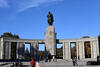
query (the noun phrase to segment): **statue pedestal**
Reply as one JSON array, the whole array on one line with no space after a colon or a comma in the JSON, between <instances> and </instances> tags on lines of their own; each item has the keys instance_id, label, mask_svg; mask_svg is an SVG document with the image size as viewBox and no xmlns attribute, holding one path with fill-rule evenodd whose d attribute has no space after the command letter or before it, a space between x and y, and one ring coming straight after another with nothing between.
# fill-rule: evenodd
<instances>
[{"instance_id":1,"label":"statue pedestal","mask_svg":"<svg viewBox=\"0 0 100 67\"><path fill-rule=\"evenodd\" d=\"M45 40L46 50L47 54L46 52L47 55L56 56L56 34L54 26L51 25L47 27L45 35Z\"/></svg>"}]
</instances>

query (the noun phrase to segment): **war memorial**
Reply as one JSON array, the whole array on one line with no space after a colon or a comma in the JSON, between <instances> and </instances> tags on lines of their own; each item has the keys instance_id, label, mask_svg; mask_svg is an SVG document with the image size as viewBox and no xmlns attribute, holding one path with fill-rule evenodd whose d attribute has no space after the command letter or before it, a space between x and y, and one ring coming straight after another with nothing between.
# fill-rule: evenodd
<instances>
[{"instance_id":1,"label":"war memorial","mask_svg":"<svg viewBox=\"0 0 100 67\"><path fill-rule=\"evenodd\" d=\"M30 57L33 58L37 58L38 56L38 45L41 44L45 44L45 51L47 56L50 55L56 59L56 57L57 51L56 53L57 44L63 44L63 59L69 61L71 60L71 45L73 42L76 46L76 50L77 56L76 54L77 59L82 60L93 60L97 59L97 55L99 55L99 41L100 43L99 37L86 37L78 39L56 39L56 31L54 26L53 25L53 16L49 11L47 18L48 16L48 24L49 24L46 29L45 35L45 39L44 40L42 39L21 39L5 38L0 38L0 59L11 59L12 57L12 48L16 49L15 50L15 57L13 58L18 59L24 59L25 55L24 57L25 54L24 49L25 45L24 47L25 44L29 44L31 45L30 50ZM87 43L90 48L90 52L89 57L86 57L86 47Z\"/></svg>"}]
</instances>

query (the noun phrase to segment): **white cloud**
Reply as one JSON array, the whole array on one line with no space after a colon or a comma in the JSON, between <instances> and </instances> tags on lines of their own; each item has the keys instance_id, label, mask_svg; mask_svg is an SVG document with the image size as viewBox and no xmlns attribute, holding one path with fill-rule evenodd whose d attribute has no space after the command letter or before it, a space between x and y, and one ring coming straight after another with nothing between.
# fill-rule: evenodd
<instances>
[{"instance_id":1,"label":"white cloud","mask_svg":"<svg viewBox=\"0 0 100 67\"><path fill-rule=\"evenodd\" d=\"M37 7L42 5L51 3L55 2L62 1L62 0L0 0L0 7L4 8L5 7L9 7L10 5L10 8L15 9L18 11L16 12L21 12L30 8ZM7 2L9 1L9 3ZM13 7L14 8L12 8L12 7Z\"/></svg>"},{"instance_id":2,"label":"white cloud","mask_svg":"<svg viewBox=\"0 0 100 67\"><path fill-rule=\"evenodd\" d=\"M54 2L58 1L56 2L61 1L63 0L25 0L25 2L20 3L19 5L20 9L19 7L19 12L26 10L29 8L37 7L43 5L41 4L46 4Z\"/></svg>"},{"instance_id":3,"label":"white cloud","mask_svg":"<svg viewBox=\"0 0 100 67\"><path fill-rule=\"evenodd\" d=\"M10 6L8 4L8 0L0 0L0 7L4 8Z\"/></svg>"}]
</instances>

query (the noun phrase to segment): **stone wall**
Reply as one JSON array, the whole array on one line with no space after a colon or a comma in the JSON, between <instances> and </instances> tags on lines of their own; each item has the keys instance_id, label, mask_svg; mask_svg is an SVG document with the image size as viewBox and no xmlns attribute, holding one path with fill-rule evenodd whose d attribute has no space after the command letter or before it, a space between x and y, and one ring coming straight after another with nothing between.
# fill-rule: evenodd
<instances>
[{"instance_id":1,"label":"stone wall","mask_svg":"<svg viewBox=\"0 0 100 67\"><path fill-rule=\"evenodd\" d=\"M11 42L16 42L17 43L16 54L16 58L19 59L24 59L24 44L26 43L30 43L31 45L31 58L33 58L37 56L38 54L38 44L40 43L44 43L45 45L46 41L47 40L40 40L42 39L37 40L33 39L9 39L1 38L0 41L0 59L10 59L11 57ZM98 37L89 37L91 38L87 38L73 39L58 39L57 43L62 43L63 45L63 59L70 60L71 60L71 56L70 51L71 53L70 48L70 44L71 42L75 42L77 47L77 51L78 49L77 54L77 58L80 58L80 60L87 59L85 57L84 46L84 42L90 41L88 42L90 42L91 50L91 58L88 59L96 59L97 55L99 55L99 44ZM55 56L56 50L56 46L55 42L57 41L53 42L53 46L52 44L51 46L52 41L50 44L49 41L47 45L46 43L47 48L46 46L47 50L49 48L54 48L51 50L50 51L52 55L52 51ZM50 32L49 34L51 34Z\"/></svg>"},{"instance_id":2,"label":"stone wall","mask_svg":"<svg viewBox=\"0 0 100 67\"><path fill-rule=\"evenodd\" d=\"M96 59L97 57L98 54L99 56L99 46L98 37L91 37L89 38L74 39L62 39L58 41L63 44L63 58L67 60L71 60L71 50L70 52L71 48L70 50L70 44L71 42L75 42L76 43L77 55L77 59L83 60L84 59ZM84 42L88 42L89 41L90 42L91 54L91 58L85 58L85 51Z\"/></svg>"}]
</instances>

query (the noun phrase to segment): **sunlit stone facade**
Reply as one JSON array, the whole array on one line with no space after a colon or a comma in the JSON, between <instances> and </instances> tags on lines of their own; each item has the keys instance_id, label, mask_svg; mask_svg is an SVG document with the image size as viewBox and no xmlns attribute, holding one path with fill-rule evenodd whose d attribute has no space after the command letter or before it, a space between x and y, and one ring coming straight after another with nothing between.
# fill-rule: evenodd
<instances>
[{"instance_id":1,"label":"sunlit stone facade","mask_svg":"<svg viewBox=\"0 0 100 67\"><path fill-rule=\"evenodd\" d=\"M31 49L30 52L31 58L37 58L38 54L38 48L39 44L45 44L45 47L47 48L45 48L47 52L49 52L50 55L55 55L56 57L56 47L57 49L56 45L60 43L61 44L63 44L63 59L67 60L71 60L71 44L72 42L76 43L77 57L77 58L81 60L86 59L88 58L85 58L85 47L84 43L86 42L90 42L91 53L91 57L88 59L96 59L97 57L98 54L99 56L99 37L90 37L86 38L74 39L56 39L56 35L55 28L52 26L48 26L45 33L45 40L41 39L20 39L4 38L0 38L0 59L11 59L11 53L12 49L11 48L14 42L15 44L15 53L16 59L24 59L25 55L25 54L24 50L25 46L24 47L25 43L30 43L31 47L29 48Z\"/></svg>"}]
</instances>

